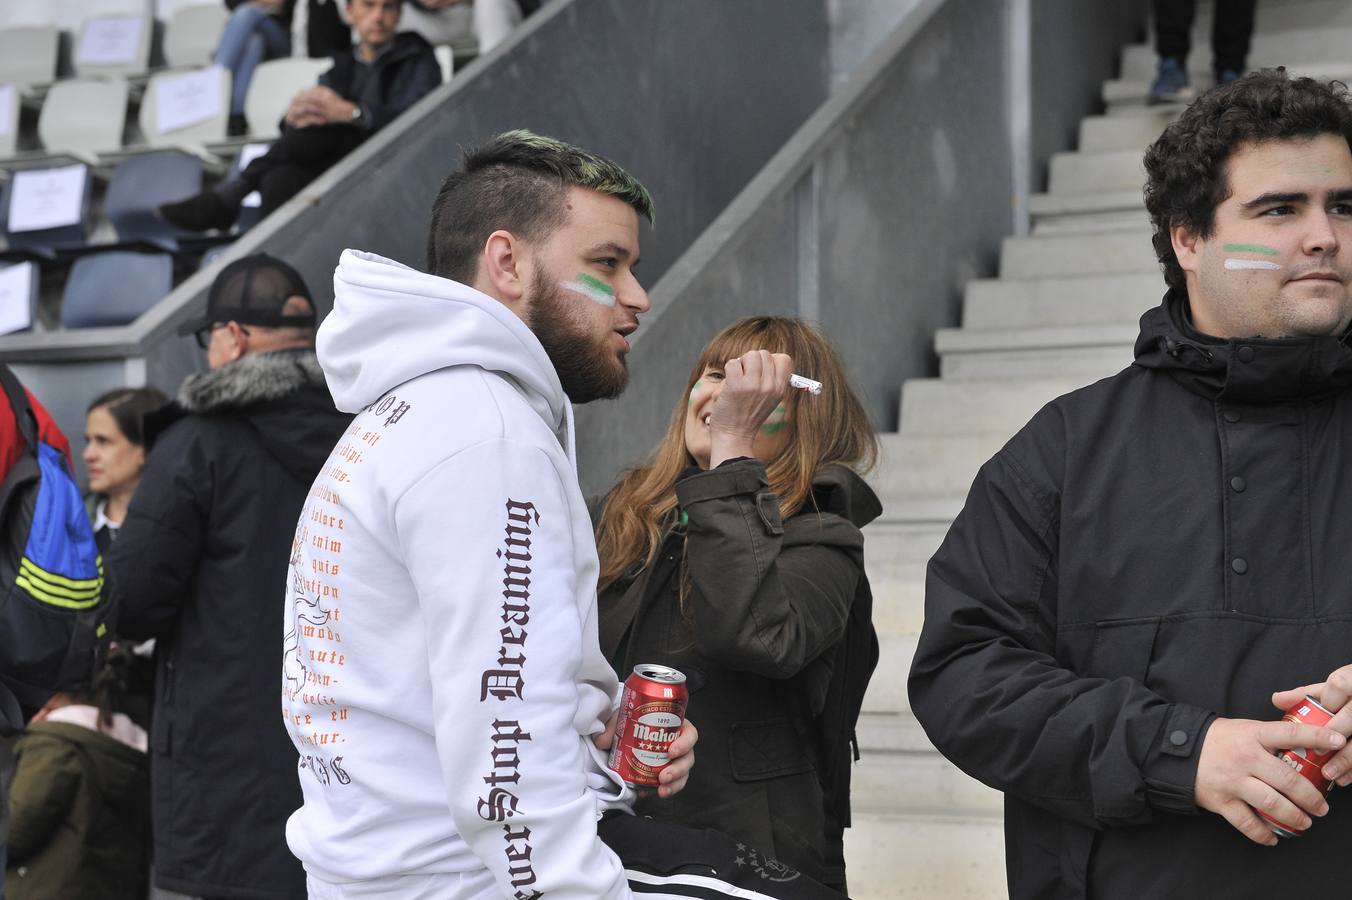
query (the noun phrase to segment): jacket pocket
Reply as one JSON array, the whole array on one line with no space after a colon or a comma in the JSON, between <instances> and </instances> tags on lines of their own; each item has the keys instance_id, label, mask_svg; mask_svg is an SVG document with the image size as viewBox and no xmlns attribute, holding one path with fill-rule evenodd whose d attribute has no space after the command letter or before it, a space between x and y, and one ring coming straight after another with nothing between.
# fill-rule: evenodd
<instances>
[{"instance_id":1,"label":"jacket pocket","mask_svg":"<svg viewBox=\"0 0 1352 900\"><path fill-rule=\"evenodd\" d=\"M1128 677L1145 684L1148 676L1160 623L1158 617L1145 620L1107 621L1095 623L1086 676L1108 678Z\"/></svg>"},{"instance_id":2,"label":"jacket pocket","mask_svg":"<svg viewBox=\"0 0 1352 900\"><path fill-rule=\"evenodd\" d=\"M803 740L791 720L782 718L759 722L743 722L732 725L729 746L731 774L737 782L755 781L812 771L814 767Z\"/></svg>"}]
</instances>

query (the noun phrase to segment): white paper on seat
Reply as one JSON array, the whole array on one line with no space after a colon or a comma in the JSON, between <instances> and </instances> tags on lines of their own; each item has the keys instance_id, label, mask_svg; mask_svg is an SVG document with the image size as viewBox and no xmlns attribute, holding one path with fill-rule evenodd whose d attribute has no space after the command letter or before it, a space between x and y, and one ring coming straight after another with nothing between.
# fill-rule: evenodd
<instances>
[{"instance_id":1,"label":"white paper on seat","mask_svg":"<svg viewBox=\"0 0 1352 900\"><path fill-rule=\"evenodd\" d=\"M88 166L77 164L58 168L14 172L12 178L8 228L10 232L22 232L75 225L81 220L82 206Z\"/></svg>"},{"instance_id":2,"label":"white paper on seat","mask_svg":"<svg viewBox=\"0 0 1352 900\"><path fill-rule=\"evenodd\" d=\"M104 17L88 20L77 47L75 57L76 65L129 65L136 62L144 20L138 16Z\"/></svg>"},{"instance_id":3,"label":"white paper on seat","mask_svg":"<svg viewBox=\"0 0 1352 900\"><path fill-rule=\"evenodd\" d=\"M242 171L250 162L266 153L270 148L270 144L264 143L251 143L245 145L240 149L238 167ZM254 191L244 197L242 201L242 206L254 208L261 206L261 195L258 191Z\"/></svg>"},{"instance_id":4,"label":"white paper on seat","mask_svg":"<svg viewBox=\"0 0 1352 900\"><path fill-rule=\"evenodd\" d=\"M32 280L35 276L36 268L34 263L25 262L0 269L0 335L22 330L32 326L32 311L31 302Z\"/></svg>"},{"instance_id":5,"label":"white paper on seat","mask_svg":"<svg viewBox=\"0 0 1352 900\"><path fill-rule=\"evenodd\" d=\"M156 121L158 132L169 133L222 115L221 88L221 78L225 75L222 68L215 66L171 76L162 76L156 80Z\"/></svg>"},{"instance_id":6,"label":"white paper on seat","mask_svg":"<svg viewBox=\"0 0 1352 900\"><path fill-rule=\"evenodd\" d=\"M11 117L13 112L14 94L14 86L10 84L0 84L0 135L8 135L11 131Z\"/></svg>"}]
</instances>

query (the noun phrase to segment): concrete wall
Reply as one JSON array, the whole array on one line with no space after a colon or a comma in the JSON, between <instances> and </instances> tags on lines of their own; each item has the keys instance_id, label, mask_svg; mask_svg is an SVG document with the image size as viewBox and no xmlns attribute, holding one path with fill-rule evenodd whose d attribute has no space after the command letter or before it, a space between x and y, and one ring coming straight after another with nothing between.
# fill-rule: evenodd
<instances>
[{"instance_id":1,"label":"concrete wall","mask_svg":"<svg viewBox=\"0 0 1352 900\"><path fill-rule=\"evenodd\" d=\"M331 303L331 273L342 248L356 247L422 266L429 205L444 176L457 164L461 150L508 128L525 127L575 142L615 159L649 185L657 204L657 228L642 230L643 276L649 285L661 276L827 97L829 48L825 0L682 0L678 3L625 0L576 0L549 4L506 43L479 60L238 241L220 262L264 249L297 265L326 312ZM214 269L188 279L164 301L127 328L0 337L0 359L24 362L34 390L60 408L74 407L113 384L90 382L85 388L65 371L93 360L139 358L145 363L125 369L170 393L197 362L196 350L172 334L176 325L202 308ZM62 426L78 434L82 421L62 420ZM69 401L54 394L77 393Z\"/></svg>"},{"instance_id":2,"label":"concrete wall","mask_svg":"<svg viewBox=\"0 0 1352 900\"><path fill-rule=\"evenodd\" d=\"M852 382L879 430L895 430L902 380L934 374L933 330L958 322L963 287L970 278L995 274L1001 238L1016 228L1015 210L1026 203L1031 167L1070 143L1067 124L1096 109L1095 91L1142 15L1144 4L1097 0L897 0L907 11L877 47L651 292L655 305L633 340L631 387L621 399L579 408L578 428L584 489L603 492L621 468L643 461L665 428L690 365L708 338L740 315L795 314L818 322L847 362ZM882 14L870 0L831 0L833 23L850 31L833 36L834 69L845 68L868 37L858 22ZM1017 128L1017 115L1025 116L1030 127Z\"/></svg>"}]
</instances>

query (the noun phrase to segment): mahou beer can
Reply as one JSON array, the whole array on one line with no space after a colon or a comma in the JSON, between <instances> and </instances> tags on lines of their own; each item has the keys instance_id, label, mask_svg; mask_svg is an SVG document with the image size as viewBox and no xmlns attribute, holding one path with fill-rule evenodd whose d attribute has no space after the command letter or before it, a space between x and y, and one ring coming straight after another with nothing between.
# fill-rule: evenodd
<instances>
[{"instance_id":1,"label":"mahou beer can","mask_svg":"<svg viewBox=\"0 0 1352 900\"><path fill-rule=\"evenodd\" d=\"M654 664L639 664L625 681L618 717L615 740L611 748L608 765L631 787L657 787L659 771L669 763L668 748L680 733L686 710L688 695L685 675L673 668Z\"/></svg>"},{"instance_id":2,"label":"mahou beer can","mask_svg":"<svg viewBox=\"0 0 1352 900\"><path fill-rule=\"evenodd\" d=\"M1322 774L1323 767L1336 752L1322 753L1306 748L1293 748L1278 752L1276 756L1288 764L1326 796L1333 785ZM1282 721L1317 726L1325 726L1335 716L1314 699L1308 696L1287 712ZM1282 823L1264 813L1258 812L1274 833L1282 837L1296 837L1302 835L1302 831Z\"/></svg>"}]
</instances>

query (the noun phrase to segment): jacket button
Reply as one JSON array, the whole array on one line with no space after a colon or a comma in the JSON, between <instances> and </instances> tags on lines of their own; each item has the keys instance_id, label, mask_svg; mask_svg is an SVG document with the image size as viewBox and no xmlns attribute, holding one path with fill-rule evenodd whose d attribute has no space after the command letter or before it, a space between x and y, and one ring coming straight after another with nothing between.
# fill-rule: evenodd
<instances>
[{"instance_id":1,"label":"jacket button","mask_svg":"<svg viewBox=\"0 0 1352 900\"><path fill-rule=\"evenodd\" d=\"M1243 346L1238 349L1236 356L1239 360L1246 363L1251 362L1255 355L1254 349L1250 346Z\"/></svg>"},{"instance_id":2,"label":"jacket button","mask_svg":"<svg viewBox=\"0 0 1352 900\"><path fill-rule=\"evenodd\" d=\"M1231 563L1231 567L1234 572L1241 575L1246 573L1248 568L1247 560L1236 556Z\"/></svg>"},{"instance_id":3,"label":"jacket button","mask_svg":"<svg viewBox=\"0 0 1352 900\"><path fill-rule=\"evenodd\" d=\"M1246 482L1244 478L1240 476L1235 476L1230 481L1230 485L1235 492L1243 492L1246 488Z\"/></svg>"},{"instance_id":4,"label":"jacket button","mask_svg":"<svg viewBox=\"0 0 1352 900\"><path fill-rule=\"evenodd\" d=\"M1180 747L1186 744L1188 740L1188 734L1182 730L1174 730L1169 736L1169 740L1172 745L1176 747Z\"/></svg>"},{"instance_id":5,"label":"jacket button","mask_svg":"<svg viewBox=\"0 0 1352 900\"><path fill-rule=\"evenodd\" d=\"M1225 421L1232 423L1236 423L1241 420L1241 416L1239 412L1227 409L1222 414Z\"/></svg>"}]
</instances>

